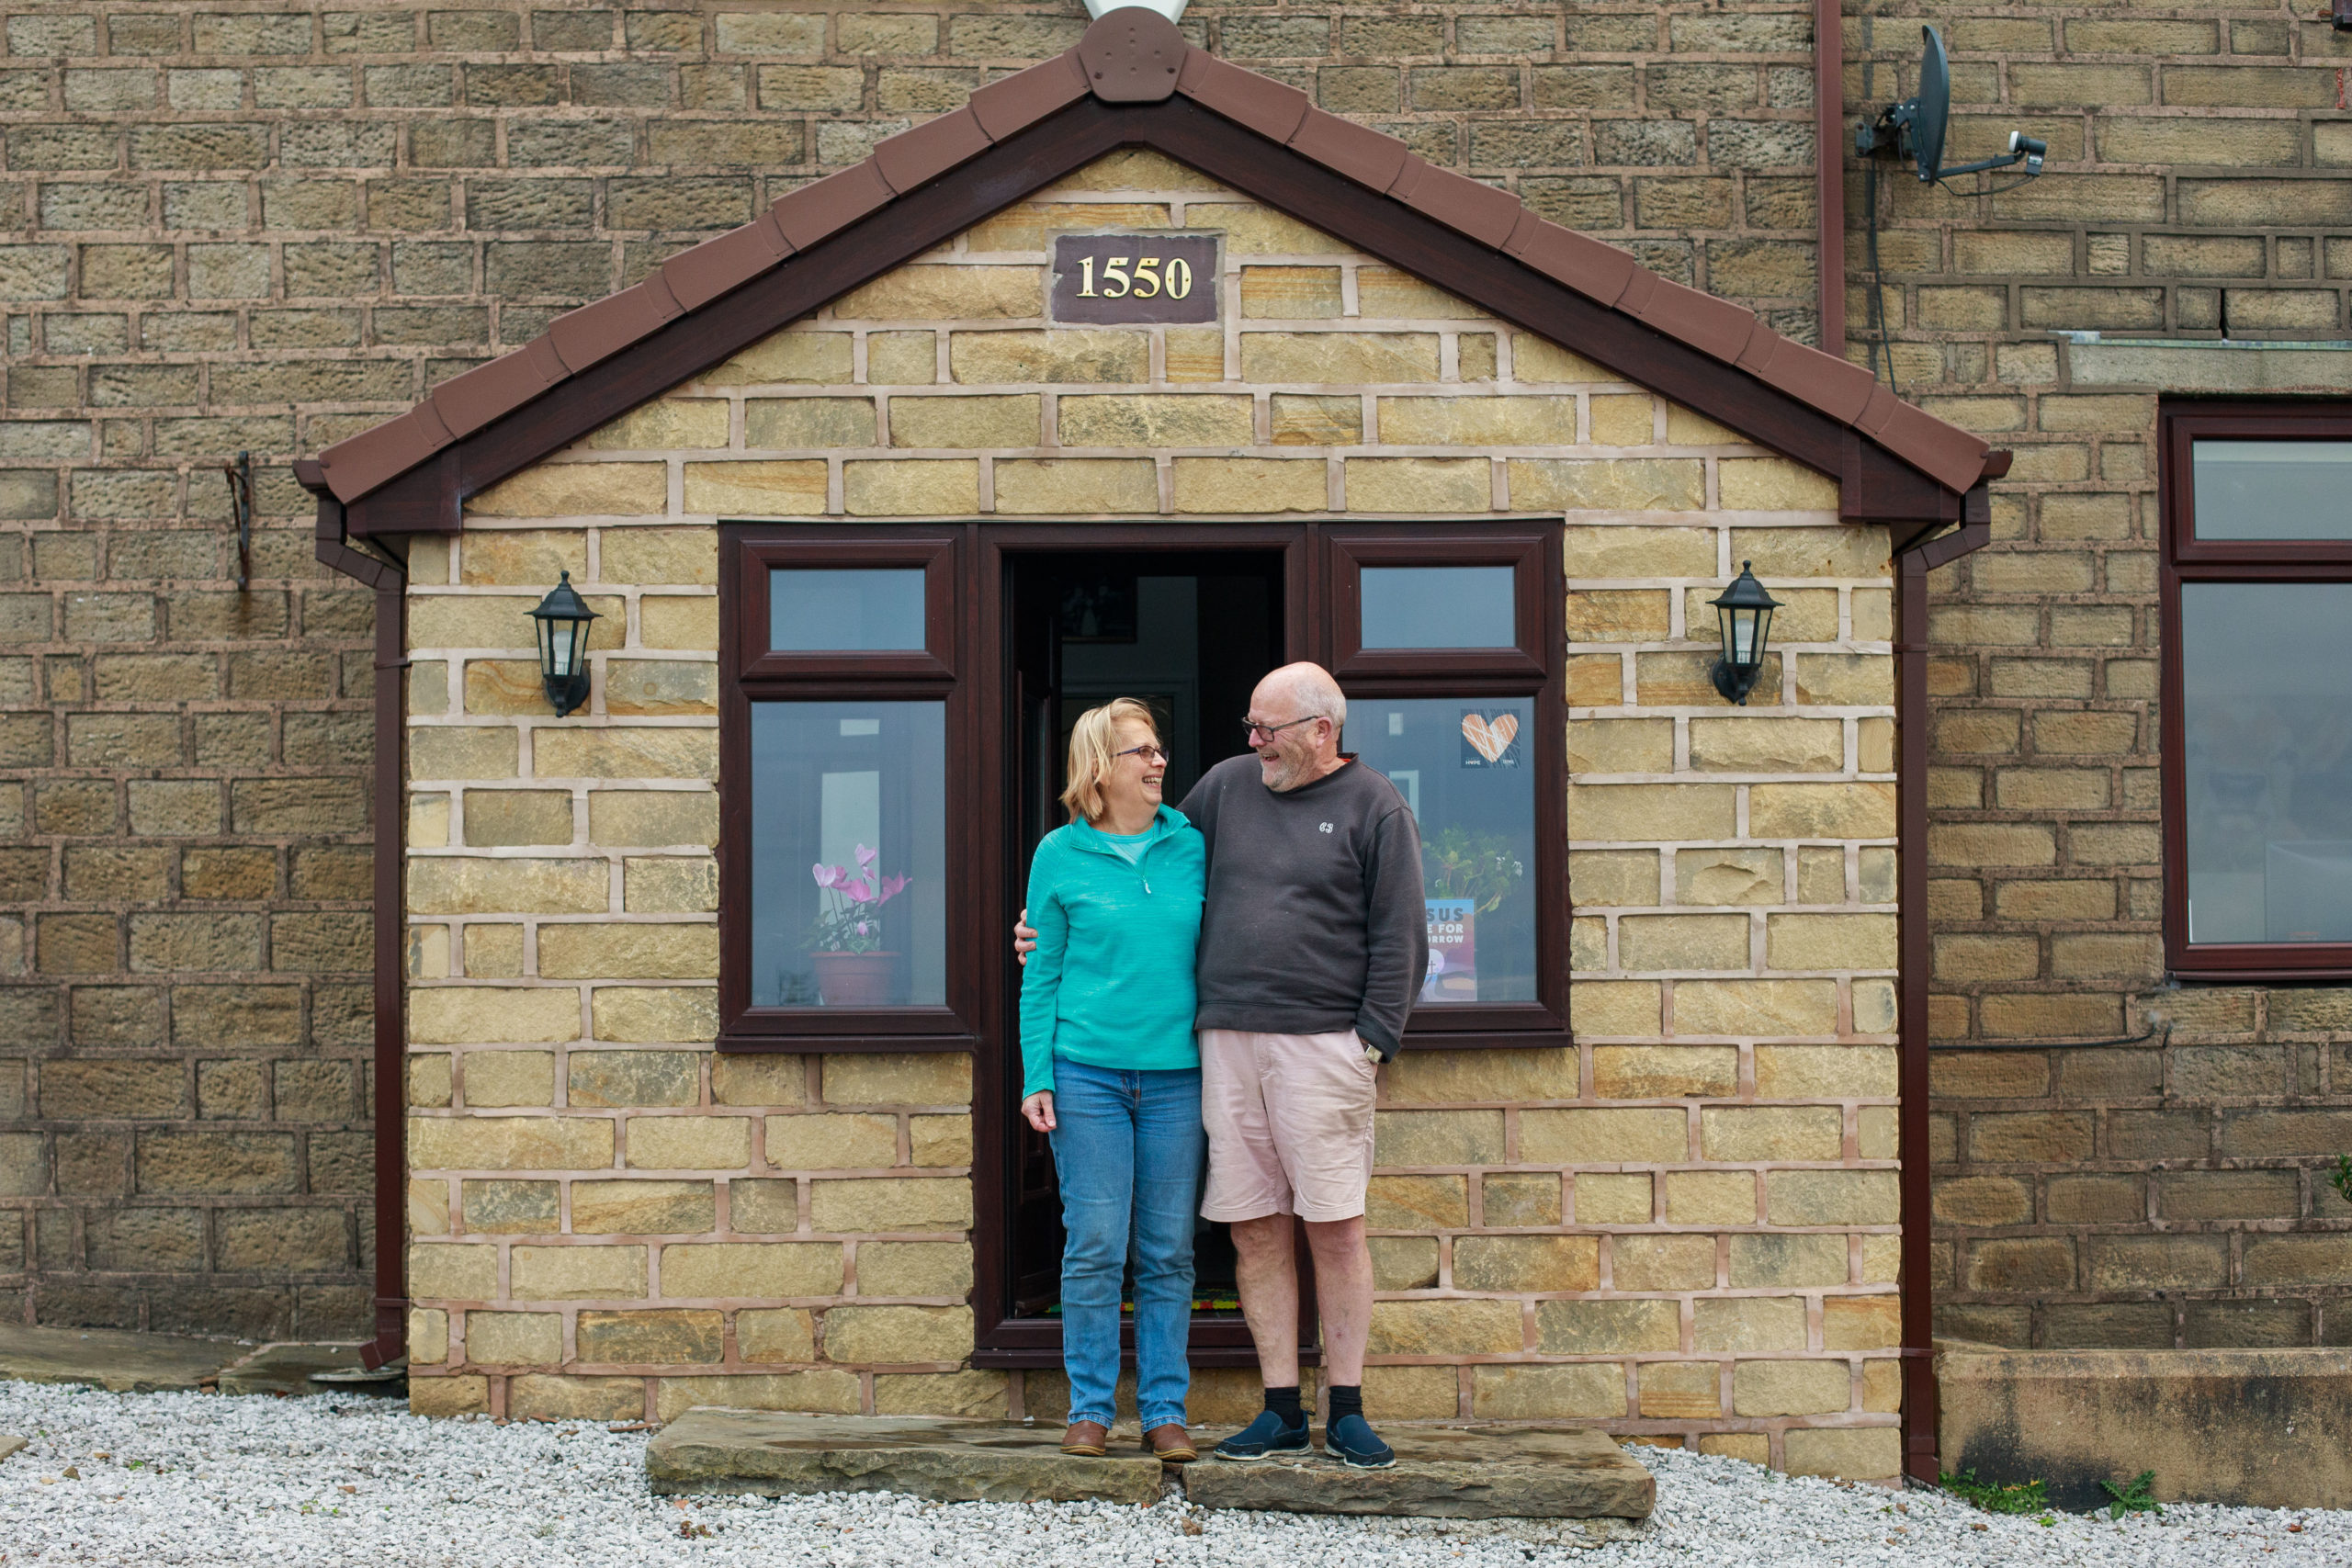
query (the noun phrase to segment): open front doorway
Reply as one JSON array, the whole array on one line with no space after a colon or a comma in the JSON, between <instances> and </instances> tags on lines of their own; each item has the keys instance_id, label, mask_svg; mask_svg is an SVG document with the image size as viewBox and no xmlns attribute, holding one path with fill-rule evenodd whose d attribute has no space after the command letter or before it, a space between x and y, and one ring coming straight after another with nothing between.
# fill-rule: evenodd
<instances>
[{"instance_id":1,"label":"open front doorway","mask_svg":"<svg viewBox=\"0 0 2352 1568\"><path fill-rule=\"evenodd\" d=\"M1239 720L1257 682L1283 655L1283 559L1280 551L1048 551L1008 556L1004 592L1010 634L1008 686L1016 706L1018 744L1006 749L1009 790L1017 806L1017 840L1007 863L1008 882L1018 894L1037 843L1068 818L1057 798L1066 782L1069 739L1080 714L1115 696L1133 696L1151 706L1170 752L1165 798L1180 802L1206 768L1247 750ZM1047 1140L1017 1120L1018 1077L1008 1074L1001 1112L1017 1130L1017 1188L1008 1248L1014 1317L1057 1319L1063 1234L1054 1164ZM1225 1226L1200 1220L1195 1237L1195 1322L1238 1324L1233 1250ZM1016 978L1006 1016L1008 1059L1018 1050Z\"/></svg>"}]
</instances>

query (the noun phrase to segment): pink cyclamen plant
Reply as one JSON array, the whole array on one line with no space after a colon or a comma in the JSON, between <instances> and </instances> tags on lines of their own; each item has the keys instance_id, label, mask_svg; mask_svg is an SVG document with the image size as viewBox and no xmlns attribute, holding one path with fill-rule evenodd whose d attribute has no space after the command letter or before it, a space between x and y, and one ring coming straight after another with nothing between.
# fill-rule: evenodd
<instances>
[{"instance_id":1,"label":"pink cyclamen plant","mask_svg":"<svg viewBox=\"0 0 2352 1568\"><path fill-rule=\"evenodd\" d=\"M875 866L880 852L860 843L854 847L857 871L819 863L812 865L812 878L820 890L820 911L811 931L810 949L820 952L867 953L881 949L883 927L879 915L880 907L903 891L911 879L905 876L882 877Z\"/></svg>"}]
</instances>

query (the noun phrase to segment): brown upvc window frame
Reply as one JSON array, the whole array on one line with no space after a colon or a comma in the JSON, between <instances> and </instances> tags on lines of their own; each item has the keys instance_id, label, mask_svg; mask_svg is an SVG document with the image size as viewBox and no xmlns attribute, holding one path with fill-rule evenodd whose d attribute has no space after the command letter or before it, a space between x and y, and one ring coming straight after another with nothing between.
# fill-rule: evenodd
<instances>
[{"instance_id":1,"label":"brown upvc window frame","mask_svg":"<svg viewBox=\"0 0 2352 1568\"><path fill-rule=\"evenodd\" d=\"M1566 752L1564 528L1556 519L1324 524L1320 533L1323 602L1330 607L1323 651L1352 705L1360 699L1517 697L1532 703L1533 732L1525 738L1534 792L1533 854L1528 887L1535 900L1535 1001L1416 1005L1407 1027L1408 1050L1569 1047L1570 922L1566 869ZM1508 566L1513 570L1514 627L1510 644L1463 649L1364 649L1363 642L1361 571L1364 567Z\"/></svg>"},{"instance_id":2,"label":"brown upvc window frame","mask_svg":"<svg viewBox=\"0 0 2352 1568\"><path fill-rule=\"evenodd\" d=\"M752 707L757 702L868 700L942 703L948 779L970 768L975 702L965 671L970 639L962 611L960 577L972 543L970 527L875 525L852 529L795 524L722 522L719 528L720 688L719 1021L717 1048L731 1052L970 1051L979 1043L978 955L967 950L977 938L978 848L970 818L949 806L944 823L945 987L943 1005L758 1008L751 1000L753 889ZM922 568L925 573L925 647L921 650L773 652L768 649L770 568Z\"/></svg>"},{"instance_id":3,"label":"brown upvc window frame","mask_svg":"<svg viewBox=\"0 0 2352 1568\"><path fill-rule=\"evenodd\" d=\"M2159 408L2159 484L2163 517L2159 607L2162 667L2160 710L2165 954L2168 968L2176 975L2199 979L2268 982L2352 979L2352 942L2188 942L2187 757L2181 604L2182 585L2188 582L2352 582L2352 542L2319 540L2214 540L2197 537L2192 457L2197 439L2352 441L2352 402L2166 400Z\"/></svg>"}]
</instances>

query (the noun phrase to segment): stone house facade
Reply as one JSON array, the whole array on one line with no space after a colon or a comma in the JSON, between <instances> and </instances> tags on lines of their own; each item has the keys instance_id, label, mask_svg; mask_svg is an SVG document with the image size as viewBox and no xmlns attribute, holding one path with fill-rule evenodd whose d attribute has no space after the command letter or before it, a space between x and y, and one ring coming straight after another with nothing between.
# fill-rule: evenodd
<instances>
[{"instance_id":1,"label":"stone house facade","mask_svg":"<svg viewBox=\"0 0 2352 1568\"><path fill-rule=\"evenodd\" d=\"M0 71L1 511L9 871L0 1050L0 1286L28 1320L275 1337L366 1334L375 1257L368 973L370 602L311 559L308 499L286 465L397 412L425 391L901 129L1079 37L1079 6L486 6L443 9L193 4L51 6L8 13ZM1883 183L1883 357L1903 396L2018 453L1993 493L1991 546L1934 573L1933 1036L1936 1076L1934 1291L1947 1333L2022 1346L2341 1343L2346 1211L2320 1173L2352 1142L2344 992L2315 985L2165 987L2161 906L2157 417L2161 391L2342 397L2352 380L2327 350L2187 347L2345 337L2347 39L2312 6L1924 8L1857 6L1838 45L1848 122L1909 90L1919 20L1939 25L1954 51L1955 155L1981 155L2014 128L2052 141L2052 171L2018 191L1978 199ZM1202 4L1187 34L1679 278L1758 309L1769 325L1867 357L1873 308L1860 173L1846 154L1843 292L1819 304L1814 27L1804 6ZM853 1115L899 1120L891 1170L924 1167L914 1129L969 1100L949 1081L854 1084ZM257 461L247 587L216 465L243 448ZM454 950L412 954L421 983L473 971L458 921ZM2069 338L2082 332L2168 339L2166 358ZM729 1114L712 1073L696 1077L695 1115ZM1840 766L1864 770L1863 715L1849 715ZM1835 572L1849 617L1871 586ZM819 1066L798 1104L834 1103Z\"/></svg>"}]
</instances>

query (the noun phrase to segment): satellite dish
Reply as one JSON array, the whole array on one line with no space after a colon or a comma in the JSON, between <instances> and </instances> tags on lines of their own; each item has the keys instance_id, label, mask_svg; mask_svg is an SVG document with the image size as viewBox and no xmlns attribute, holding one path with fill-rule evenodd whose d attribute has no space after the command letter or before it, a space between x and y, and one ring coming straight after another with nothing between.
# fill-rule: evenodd
<instances>
[{"instance_id":1,"label":"satellite dish","mask_svg":"<svg viewBox=\"0 0 2352 1568\"><path fill-rule=\"evenodd\" d=\"M1907 137L1921 182L1933 184L1940 175L1951 100L1950 69L1945 45L1933 27L1922 26L1923 42L1917 96L1909 104L1912 110Z\"/></svg>"}]
</instances>

